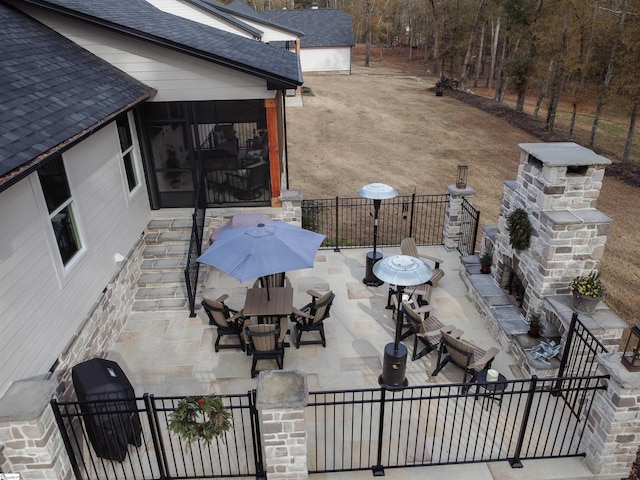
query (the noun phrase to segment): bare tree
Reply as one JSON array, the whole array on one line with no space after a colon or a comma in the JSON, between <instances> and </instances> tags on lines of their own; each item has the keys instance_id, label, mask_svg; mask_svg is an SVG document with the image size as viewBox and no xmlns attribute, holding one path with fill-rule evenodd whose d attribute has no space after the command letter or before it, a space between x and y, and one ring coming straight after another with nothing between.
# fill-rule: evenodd
<instances>
[{"instance_id":1,"label":"bare tree","mask_svg":"<svg viewBox=\"0 0 640 480\"><path fill-rule=\"evenodd\" d=\"M493 83L495 72L495 68L497 55L499 35L500 29L500 17L496 17L495 25L494 27L493 18L491 21L492 28L491 29L492 40L491 45L491 59L489 73L488 72L486 87L490 88L493 87Z\"/></svg>"},{"instance_id":2,"label":"bare tree","mask_svg":"<svg viewBox=\"0 0 640 480\"><path fill-rule=\"evenodd\" d=\"M599 124L602 111L605 105L607 96L613 75L613 71L620 37L628 10L630 0L624 0L622 10L619 12L620 18L618 26L618 32L614 39L604 80L600 93L592 127L589 143L590 148L594 147L596 134Z\"/></svg>"}]
</instances>

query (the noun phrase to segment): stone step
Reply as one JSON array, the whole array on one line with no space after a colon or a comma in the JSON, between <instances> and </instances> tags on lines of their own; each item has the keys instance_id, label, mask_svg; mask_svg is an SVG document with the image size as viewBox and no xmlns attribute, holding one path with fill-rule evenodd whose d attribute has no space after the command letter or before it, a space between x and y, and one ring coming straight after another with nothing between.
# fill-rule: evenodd
<instances>
[{"instance_id":1,"label":"stone step","mask_svg":"<svg viewBox=\"0 0 640 480\"><path fill-rule=\"evenodd\" d=\"M147 246L153 245L188 244L190 240L191 230L185 230L183 231L167 231L149 232L145 235L144 239Z\"/></svg>"},{"instance_id":2,"label":"stone step","mask_svg":"<svg viewBox=\"0 0 640 480\"><path fill-rule=\"evenodd\" d=\"M188 218L164 219L159 219L151 220L148 225L146 229L150 232L169 231L191 231L192 225L192 219L190 215ZM205 219L205 230L207 227L210 219Z\"/></svg>"},{"instance_id":3,"label":"stone step","mask_svg":"<svg viewBox=\"0 0 640 480\"><path fill-rule=\"evenodd\" d=\"M154 271L164 272L183 271L186 266L186 258L184 257L158 258L146 258L141 265L141 270L146 273Z\"/></svg>"},{"instance_id":4,"label":"stone step","mask_svg":"<svg viewBox=\"0 0 640 480\"><path fill-rule=\"evenodd\" d=\"M146 246L143 251L143 256L145 259L160 258L186 258L189 246L187 242L182 243L167 244L155 244Z\"/></svg>"},{"instance_id":5,"label":"stone step","mask_svg":"<svg viewBox=\"0 0 640 480\"><path fill-rule=\"evenodd\" d=\"M186 314L189 309L189 304L187 298L152 299L143 299L135 301L132 307L132 311L140 312L169 311L185 311Z\"/></svg>"}]
</instances>

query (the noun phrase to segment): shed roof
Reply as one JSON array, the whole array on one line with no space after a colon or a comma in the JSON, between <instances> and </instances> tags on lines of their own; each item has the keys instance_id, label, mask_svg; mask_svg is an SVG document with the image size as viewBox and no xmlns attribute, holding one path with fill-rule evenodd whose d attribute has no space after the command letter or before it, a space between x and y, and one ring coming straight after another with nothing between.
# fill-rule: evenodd
<instances>
[{"instance_id":1,"label":"shed roof","mask_svg":"<svg viewBox=\"0 0 640 480\"><path fill-rule=\"evenodd\" d=\"M276 23L305 33L301 40L301 47L326 47L353 46L355 42L351 17L344 10L328 9L297 9L291 10L264 11L259 13L263 18Z\"/></svg>"},{"instance_id":2,"label":"shed roof","mask_svg":"<svg viewBox=\"0 0 640 480\"><path fill-rule=\"evenodd\" d=\"M36 169L39 164L103 125L105 121L155 94L154 89L138 81L14 8L0 1L0 46L0 126L0 190L5 189Z\"/></svg>"}]
</instances>

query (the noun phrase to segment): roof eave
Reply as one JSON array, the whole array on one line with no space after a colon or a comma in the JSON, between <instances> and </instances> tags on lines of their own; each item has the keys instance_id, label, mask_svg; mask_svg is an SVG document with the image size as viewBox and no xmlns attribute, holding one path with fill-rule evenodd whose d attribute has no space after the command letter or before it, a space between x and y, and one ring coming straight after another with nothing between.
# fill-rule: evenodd
<instances>
[{"instance_id":1,"label":"roof eave","mask_svg":"<svg viewBox=\"0 0 640 480\"><path fill-rule=\"evenodd\" d=\"M104 117L95 123L55 146L35 157L31 160L8 172L0 177L0 192L4 191L37 170L37 168L48 161L55 156L63 153L98 131L112 121L121 114L128 111L157 94L157 89L151 89L147 92L121 108Z\"/></svg>"}]
</instances>

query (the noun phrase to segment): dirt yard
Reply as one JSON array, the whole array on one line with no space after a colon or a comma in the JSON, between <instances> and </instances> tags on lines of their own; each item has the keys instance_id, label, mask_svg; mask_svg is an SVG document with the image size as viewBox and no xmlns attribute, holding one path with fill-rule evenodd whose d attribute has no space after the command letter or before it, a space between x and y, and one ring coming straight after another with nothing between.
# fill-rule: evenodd
<instances>
[{"instance_id":1,"label":"dirt yard","mask_svg":"<svg viewBox=\"0 0 640 480\"><path fill-rule=\"evenodd\" d=\"M469 165L468 184L477 190L473 205L481 210L481 224L496 224L504 180L516 179L519 157L518 143L541 141L523 120L521 125L526 131L516 126L517 122L493 109L490 113L455 98L461 96L445 91L444 97L436 97L430 89L437 79L427 75L421 62L406 64L391 57L375 58L370 67L365 67L361 53L357 49L351 75L305 76L305 85L312 93L304 96L304 108L287 108L290 189L301 189L306 198L323 198L335 196L355 196L358 189L367 183L380 182L393 186L402 194L437 194L446 192L446 186L455 182L457 163L464 162ZM603 281L608 288L606 303L630 324L635 323L640 306L640 297L637 293L640 279L640 236L637 232L640 215L638 188L609 173L605 178L598 208L614 220L601 267ZM481 106L482 101L466 100Z\"/></svg>"}]
</instances>

